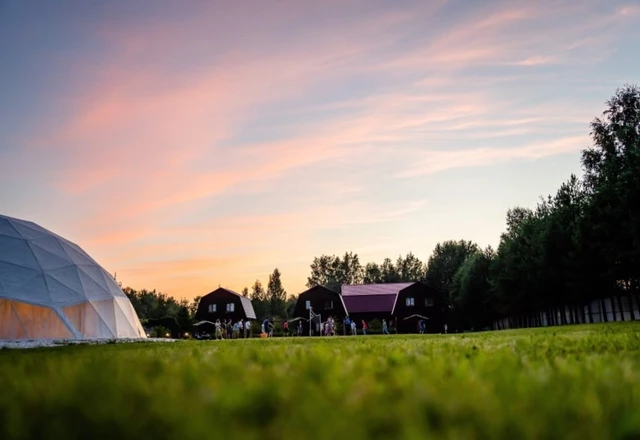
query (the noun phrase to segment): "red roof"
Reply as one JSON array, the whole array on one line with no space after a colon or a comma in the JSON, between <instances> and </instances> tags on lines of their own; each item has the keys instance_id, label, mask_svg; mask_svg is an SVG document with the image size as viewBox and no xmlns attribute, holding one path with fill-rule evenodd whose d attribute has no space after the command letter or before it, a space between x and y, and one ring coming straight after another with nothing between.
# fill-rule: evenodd
<instances>
[{"instance_id":1,"label":"red roof","mask_svg":"<svg viewBox=\"0 0 640 440\"><path fill-rule=\"evenodd\" d=\"M342 295L346 297L347 296L364 295L368 296L373 295L397 295L401 290L414 284L414 282L407 282L403 283L393 283L373 284L351 285L342 285Z\"/></svg>"},{"instance_id":2,"label":"red roof","mask_svg":"<svg viewBox=\"0 0 640 440\"><path fill-rule=\"evenodd\" d=\"M389 295L379 295L355 295L342 297L348 312L349 313L387 312L391 313L397 296L393 294Z\"/></svg>"},{"instance_id":3,"label":"red roof","mask_svg":"<svg viewBox=\"0 0 640 440\"><path fill-rule=\"evenodd\" d=\"M350 313L387 312L392 313L397 295L402 290L414 284L416 284L412 282L407 283L392 283L376 284L354 285L342 285L342 294L345 305L349 314Z\"/></svg>"}]
</instances>

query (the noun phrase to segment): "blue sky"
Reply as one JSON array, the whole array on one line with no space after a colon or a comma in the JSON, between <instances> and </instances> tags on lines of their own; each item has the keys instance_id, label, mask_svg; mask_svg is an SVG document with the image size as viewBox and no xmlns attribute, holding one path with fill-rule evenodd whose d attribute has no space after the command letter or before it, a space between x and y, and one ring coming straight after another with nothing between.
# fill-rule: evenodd
<instances>
[{"instance_id":1,"label":"blue sky","mask_svg":"<svg viewBox=\"0 0 640 440\"><path fill-rule=\"evenodd\" d=\"M640 5L639 1L539 1L337 1L311 2L282 0L259 3L244 1L190 2L0 2L0 97L0 213L36 222L78 243L127 285L158 289L178 297L194 297L222 284L237 291L279 268L289 294L303 291L310 261L321 253L357 252L365 263L412 252L426 261L437 241L466 238L483 245L497 245L508 207L535 205L539 196L553 193L571 173L580 174L580 150L589 145L589 124L618 86L639 81Z\"/></svg>"}]
</instances>

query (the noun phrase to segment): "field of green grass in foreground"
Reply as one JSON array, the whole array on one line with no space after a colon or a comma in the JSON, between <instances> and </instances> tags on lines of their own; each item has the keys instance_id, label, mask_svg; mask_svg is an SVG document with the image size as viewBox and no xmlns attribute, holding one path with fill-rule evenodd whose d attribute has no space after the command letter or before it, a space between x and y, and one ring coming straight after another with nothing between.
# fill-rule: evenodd
<instances>
[{"instance_id":1,"label":"field of green grass in foreground","mask_svg":"<svg viewBox=\"0 0 640 440\"><path fill-rule=\"evenodd\" d=\"M564 438L578 439L637 438L640 434L640 323L613 324L469 334L276 339L268 340L117 344L98 346L74 346L29 350L0 350L0 439L160 439L201 440L221 437L227 439L356 439L423 438L500 439Z\"/></svg>"}]
</instances>

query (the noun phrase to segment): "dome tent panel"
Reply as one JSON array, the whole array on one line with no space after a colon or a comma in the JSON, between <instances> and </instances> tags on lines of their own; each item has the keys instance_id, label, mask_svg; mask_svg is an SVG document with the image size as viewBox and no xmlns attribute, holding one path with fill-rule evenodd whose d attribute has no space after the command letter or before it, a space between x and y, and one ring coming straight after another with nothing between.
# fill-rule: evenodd
<instances>
[{"instance_id":1,"label":"dome tent panel","mask_svg":"<svg viewBox=\"0 0 640 440\"><path fill-rule=\"evenodd\" d=\"M0 299L0 340L7 340L28 339L29 337L13 308L9 300Z\"/></svg>"},{"instance_id":2,"label":"dome tent panel","mask_svg":"<svg viewBox=\"0 0 640 440\"><path fill-rule=\"evenodd\" d=\"M107 289L114 297L119 298L123 298L129 301L128 297L126 295L118 285L112 275L105 270L101 268L102 275Z\"/></svg>"},{"instance_id":3,"label":"dome tent panel","mask_svg":"<svg viewBox=\"0 0 640 440\"><path fill-rule=\"evenodd\" d=\"M100 316L90 302L86 302L75 306L66 307L62 310L69 321L82 336L86 338L114 338L116 336Z\"/></svg>"},{"instance_id":4,"label":"dome tent panel","mask_svg":"<svg viewBox=\"0 0 640 440\"><path fill-rule=\"evenodd\" d=\"M73 263L79 266L83 266L85 265L90 267L99 268L96 262L90 257L79 249L80 248L76 249L76 247L72 246L67 242L61 242L65 252Z\"/></svg>"},{"instance_id":5,"label":"dome tent panel","mask_svg":"<svg viewBox=\"0 0 640 440\"><path fill-rule=\"evenodd\" d=\"M120 304L119 298L115 298L113 306L113 310L116 317L116 325L119 334L122 333L125 333L127 337L138 337L138 330L129 319ZM131 328L131 331L126 330ZM125 335L123 334L123 338Z\"/></svg>"},{"instance_id":6,"label":"dome tent panel","mask_svg":"<svg viewBox=\"0 0 640 440\"><path fill-rule=\"evenodd\" d=\"M0 262L0 278L4 288L3 298L27 301L31 303L48 304L51 300L44 278L42 271L35 270L2 262Z\"/></svg>"},{"instance_id":7,"label":"dome tent panel","mask_svg":"<svg viewBox=\"0 0 640 440\"><path fill-rule=\"evenodd\" d=\"M33 305L17 301L10 301L12 307L27 334L30 339L66 339L73 338L73 334L51 308Z\"/></svg>"},{"instance_id":8,"label":"dome tent panel","mask_svg":"<svg viewBox=\"0 0 640 440\"><path fill-rule=\"evenodd\" d=\"M131 325L132 332L135 336L133 337L143 337L147 335L139 320L136 313L134 308L126 296L124 298L120 297L115 298L116 303L119 305L119 309L123 314Z\"/></svg>"},{"instance_id":9,"label":"dome tent panel","mask_svg":"<svg viewBox=\"0 0 640 440\"><path fill-rule=\"evenodd\" d=\"M118 337L117 325L115 311L114 309L115 303L114 299L108 299L110 300L94 301L90 301L90 303L93 307L96 312L109 329L114 336L114 337Z\"/></svg>"},{"instance_id":10,"label":"dome tent panel","mask_svg":"<svg viewBox=\"0 0 640 440\"><path fill-rule=\"evenodd\" d=\"M22 238L28 240L32 240L42 238L48 238L54 235L50 232L45 230L30 222L19 220L12 219L10 221L12 225L19 233Z\"/></svg>"},{"instance_id":11,"label":"dome tent panel","mask_svg":"<svg viewBox=\"0 0 640 440\"><path fill-rule=\"evenodd\" d=\"M72 264L69 260L57 239L44 239L36 240L27 241L42 270L51 270L69 266ZM54 245L55 242L57 246Z\"/></svg>"},{"instance_id":12,"label":"dome tent panel","mask_svg":"<svg viewBox=\"0 0 640 440\"><path fill-rule=\"evenodd\" d=\"M84 288L80 280L77 268L72 266L45 272L45 280L50 290L53 303L62 307L71 305L86 301L87 299L84 292Z\"/></svg>"},{"instance_id":13,"label":"dome tent panel","mask_svg":"<svg viewBox=\"0 0 640 440\"><path fill-rule=\"evenodd\" d=\"M28 244L28 242L22 239L13 238L5 236L0 236L0 249L3 249L0 253L0 261L18 266L36 270L40 269L41 267Z\"/></svg>"},{"instance_id":14,"label":"dome tent panel","mask_svg":"<svg viewBox=\"0 0 640 440\"><path fill-rule=\"evenodd\" d=\"M83 287L83 291L87 299L98 301L113 298L113 296L109 291L105 283L99 279L95 279L96 274L91 275L89 274L96 271L87 271L87 266L77 266L79 277Z\"/></svg>"},{"instance_id":15,"label":"dome tent panel","mask_svg":"<svg viewBox=\"0 0 640 440\"><path fill-rule=\"evenodd\" d=\"M5 236L9 237L22 239L22 237L19 233L7 218L0 217L0 237Z\"/></svg>"},{"instance_id":16,"label":"dome tent panel","mask_svg":"<svg viewBox=\"0 0 640 440\"><path fill-rule=\"evenodd\" d=\"M68 254L65 250L59 237L51 235L50 236L34 239L29 240L29 243L38 246L43 249L50 253L55 255L67 261L67 264L71 264Z\"/></svg>"}]
</instances>

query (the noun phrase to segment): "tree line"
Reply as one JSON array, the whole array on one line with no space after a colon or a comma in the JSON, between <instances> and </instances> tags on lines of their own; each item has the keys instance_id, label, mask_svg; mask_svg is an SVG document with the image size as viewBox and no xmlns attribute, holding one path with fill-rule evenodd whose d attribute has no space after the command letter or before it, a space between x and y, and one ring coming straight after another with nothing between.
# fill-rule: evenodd
<instances>
[{"instance_id":1,"label":"tree line","mask_svg":"<svg viewBox=\"0 0 640 440\"><path fill-rule=\"evenodd\" d=\"M581 152L581 164L584 171L582 178L571 175L554 194L541 199L535 208L513 207L506 213L506 230L501 235L497 249L482 249L474 242L462 240L451 240L438 244L427 262L423 263L411 253L394 261L388 258L380 264L370 263L362 265L357 254L347 252L342 257L325 255L314 258L306 286L321 285L339 291L342 284L412 281L423 281L436 287L450 307L460 328L486 328L500 318L514 318L520 321L516 325L540 325L542 311L551 312L560 307L570 309L569 319L563 312L556 324L571 322L589 322L583 307L594 300L612 296L620 304L623 297L631 304L638 300L640 283L640 88L626 84L607 103L603 114L591 122L591 146Z\"/></svg>"}]
</instances>

